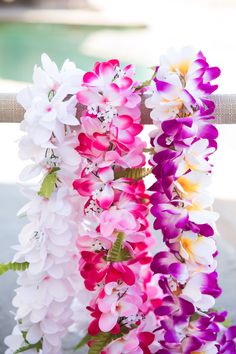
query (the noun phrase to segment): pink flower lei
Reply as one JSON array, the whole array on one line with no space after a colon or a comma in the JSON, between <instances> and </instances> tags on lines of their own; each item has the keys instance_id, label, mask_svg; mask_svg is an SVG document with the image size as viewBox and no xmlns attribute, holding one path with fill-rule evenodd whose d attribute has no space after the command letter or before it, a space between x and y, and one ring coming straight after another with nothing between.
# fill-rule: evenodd
<instances>
[{"instance_id":1,"label":"pink flower lei","mask_svg":"<svg viewBox=\"0 0 236 354\"><path fill-rule=\"evenodd\" d=\"M17 291L12 303L16 308L16 325L12 334L4 340L8 347L6 354L26 353L62 354L62 337L73 328L83 337L75 349L87 344L89 354L152 354L236 353L236 326L225 327L226 313L214 310L215 299L222 293L217 282L215 228L216 213L211 210L213 200L207 189L210 183L212 171L210 156L216 149L217 130L209 121L213 118L214 104L208 97L218 88L210 82L220 76L220 69L209 66L201 51L196 54L188 47L179 53L172 51L163 56L153 75L153 86L140 85L135 79L135 72L132 64L122 68L118 60L96 63L92 71L84 73L67 60L60 71L46 55L42 55L42 68L35 67L32 86L19 94L18 99L26 111L22 127L25 134L20 143L20 157L32 161L21 173L22 180L38 180L31 186L25 186L31 202L23 210L29 221L20 234L13 261L0 267L0 273L13 269L19 271ZM151 149L138 136L142 130L140 106L143 91L152 91L145 103L157 129L151 133ZM150 233L148 219L150 203L154 220L154 229L162 231L166 249L152 257L150 250L155 244L155 237ZM156 180L148 193L142 178L152 172ZM153 156L150 160L151 168L145 168L145 153L148 149ZM84 108L78 117L78 104Z\"/></svg>"},{"instance_id":2,"label":"pink flower lei","mask_svg":"<svg viewBox=\"0 0 236 354\"><path fill-rule=\"evenodd\" d=\"M137 89L138 84L134 79L134 67L130 64L121 70L118 60L111 60L107 62L96 63L92 72L86 73L83 78L82 88L77 94L77 98L80 104L85 105L85 109L80 117L81 127L78 137L79 143L76 149L85 160L85 166L81 174L81 178L75 180L73 184L78 193L85 198L85 213L87 220L92 220L91 224L87 231L78 238L77 246L82 256L79 265L80 274L84 279L85 287L94 294L88 308L93 318L88 328L90 350L104 353L139 353L144 352L141 348L146 348L144 353L149 353L148 345L153 345L155 337L153 330L157 325L157 321L151 312L154 304L159 303L161 293L155 285L150 266L152 258L147 250L153 245L154 239L150 233L147 219L149 199L142 180L137 180L132 177L132 169L141 169L145 164L145 158L143 152L145 145L137 135L143 130L140 121L140 93ZM99 347L102 337L107 340L108 345ZM148 323L150 316L154 322L152 328Z\"/></svg>"}]
</instances>

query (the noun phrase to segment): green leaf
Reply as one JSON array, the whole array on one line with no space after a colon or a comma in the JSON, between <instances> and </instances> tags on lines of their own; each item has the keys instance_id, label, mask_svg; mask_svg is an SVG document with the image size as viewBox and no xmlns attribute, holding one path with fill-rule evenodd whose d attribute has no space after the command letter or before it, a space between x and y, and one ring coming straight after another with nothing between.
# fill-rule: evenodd
<instances>
[{"instance_id":1,"label":"green leaf","mask_svg":"<svg viewBox=\"0 0 236 354\"><path fill-rule=\"evenodd\" d=\"M132 259L132 258L128 249L126 248L122 248L120 252L120 257L119 255L118 261L127 261L131 259Z\"/></svg>"},{"instance_id":2,"label":"green leaf","mask_svg":"<svg viewBox=\"0 0 236 354\"><path fill-rule=\"evenodd\" d=\"M82 347L88 343L88 342L92 337L88 332L81 340L74 348L75 351L81 349Z\"/></svg>"},{"instance_id":3,"label":"green leaf","mask_svg":"<svg viewBox=\"0 0 236 354\"><path fill-rule=\"evenodd\" d=\"M130 330L137 327L137 325L132 325L131 328L126 327L122 325L120 333L116 334L112 334L111 332L101 332L99 333L95 336L91 336L90 334L86 334L76 346L74 349L75 351L80 349L90 341L92 341L92 343L91 347L89 351L89 354L100 354L101 350L106 346L112 341L122 337L123 335L128 334Z\"/></svg>"},{"instance_id":4,"label":"green leaf","mask_svg":"<svg viewBox=\"0 0 236 354\"><path fill-rule=\"evenodd\" d=\"M134 89L136 90L134 91L139 91L141 89L145 87L150 86L151 82L151 80L147 80L143 82L142 83Z\"/></svg>"},{"instance_id":5,"label":"green leaf","mask_svg":"<svg viewBox=\"0 0 236 354\"><path fill-rule=\"evenodd\" d=\"M112 340L114 338L112 338L113 336L111 332L100 332L99 334L93 337L92 338L92 344L88 352L88 354L100 354L103 348L107 346Z\"/></svg>"},{"instance_id":6,"label":"green leaf","mask_svg":"<svg viewBox=\"0 0 236 354\"><path fill-rule=\"evenodd\" d=\"M135 88L135 91L137 91L143 88L151 85L152 80L156 77L157 71L157 70L156 66L151 67L149 68L154 71L151 78L152 79L146 80L140 84L140 85Z\"/></svg>"},{"instance_id":7,"label":"green leaf","mask_svg":"<svg viewBox=\"0 0 236 354\"><path fill-rule=\"evenodd\" d=\"M28 350L32 349L36 349L37 353L38 351L39 353L42 348L42 340L40 340L40 341L34 344L27 344L24 346L23 346L14 352L14 354L17 354L22 353Z\"/></svg>"},{"instance_id":8,"label":"green leaf","mask_svg":"<svg viewBox=\"0 0 236 354\"><path fill-rule=\"evenodd\" d=\"M155 153L155 149L152 147L148 148L144 148L143 151L145 153L149 153L150 155L154 155Z\"/></svg>"},{"instance_id":9,"label":"green leaf","mask_svg":"<svg viewBox=\"0 0 236 354\"><path fill-rule=\"evenodd\" d=\"M156 66L151 66L150 69L154 71L156 71Z\"/></svg>"},{"instance_id":10,"label":"green leaf","mask_svg":"<svg viewBox=\"0 0 236 354\"><path fill-rule=\"evenodd\" d=\"M17 271L22 271L26 270L29 266L29 263L27 262L20 263L14 262L10 262L5 264L0 264L0 275L1 275L10 270Z\"/></svg>"},{"instance_id":11,"label":"green leaf","mask_svg":"<svg viewBox=\"0 0 236 354\"><path fill-rule=\"evenodd\" d=\"M48 199L51 195L55 189L57 180L57 176L56 171L60 170L58 169L60 168L53 168L51 172L45 176L43 181L39 193L38 191L38 195Z\"/></svg>"},{"instance_id":12,"label":"green leaf","mask_svg":"<svg viewBox=\"0 0 236 354\"><path fill-rule=\"evenodd\" d=\"M225 328L229 328L232 324L232 320L230 318L226 318L224 322L222 324Z\"/></svg>"},{"instance_id":13,"label":"green leaf","mask_svg":"<svg viewBox=\"0 0 236 354\"><path fill-rule=\"evenodd\" d=\"M90 338L90 339L92 342L92 344L89 350L88 354L100 354L103 349L109 344L113 341L120 338L129 333L132 329L137 328L137 325L134 325L130 328L123 326L122 325L120 333L116 334L112 334L111 332L101 332L97 334L97 335Z\"/></svg>"},{"instance_id":14,"label":"green leaf","mask_svg":"<svg viewBox=\"0 0 236 354\"><path fill-rule=\"evenodd\" d=\"M120 232L117 236L116 240L113 245L111 250L110 251L108 255L108 261L113 262L117 262L120 257L120 255L122 248L124 237L124 233Z\"/></svg>"},{"instance_id":15,"label":"green leaf","mask_svg":"<svg viewBox=\"0 0 236 354\"><path fill-rule=\"evenodd\" d=\"M56 93L56 91L55 90L51 90L48 94L49 103L50 102L51 102L54 97Z\"/></svg>"},{"instance_id":16,"label":"green leaf","mask_svg":"<svg viewBox=\"0 0 236 354\"><path fill-rule=\"evenodd\" d=\"M123 243L125 236L123 232L119 232L121 233L118 233L116 241L114 242L113 246L108 255L107 260L107 261L112 262L119 262L128 260L132 258L127 248L123 248Z\"/></svg>"},{"instance_id":17,"label":"green leaf","mask_svg":"<svg viewBox=\"0 0 236 354\"><path fill-rule=\"evenodd\" d=\"M115 179L121 178L123 177L130 178L135 180L139 180L142 179L148 175L151 174L152 170L151 168L129 168L125 169L121 169L115 172Z\"/></svg>"}]
</instances>

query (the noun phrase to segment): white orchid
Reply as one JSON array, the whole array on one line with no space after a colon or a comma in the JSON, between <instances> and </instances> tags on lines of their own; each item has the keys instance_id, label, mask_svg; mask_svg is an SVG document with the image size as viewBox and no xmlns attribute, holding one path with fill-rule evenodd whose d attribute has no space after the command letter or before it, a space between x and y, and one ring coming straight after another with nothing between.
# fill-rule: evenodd
<instances>
[{"instance_id":1,"label":"white orchid","mask_svg":"<svg viewBox=\"0 0 236 354\"><path fill-rule=\"evenodd\" d=\"M209 273L215 270L216 266L216 261L214 257L217 250L215 240L211 237L206 237L200 236L195 233L191 231L186 231L181 235L179 239L180 245L180 250L179 252L182 258L187 262L189 270L192 272L204 272Z\"/></svg>"},{"instance_id":2,"label":"white orchid","mask_svg":"<svg viewBox=\"0 0 236 354\"><path fill-rule=\"evenodd\" d=\"M25 158L28 156L32 156L33 163L26 166L22 171L20 175L20 180L23 182L31 180L36 177L44 175L53 168L58 168L58 176L62 181L70 179L71 180L76 176L75 172L78 173L82 162L80 155L76 152L75 147L77 143L77 139L73 132L66 135L61 143L58 143L54 138L53 143L48 144L47 149L38 149L36 145L31 141L26 138L21 142L21 155L25 149ZM30 153L31 146L33 150L31 154Z\"/></svg>"},{"instance_id":3,"label":"white orchid","mask_svg":"<svg viewBox=\"0 0 236 354\"><path fill-rule=\"evenodd\" d=\"M76 106L77 102L74 94L77 93L80 87L83 74L82 70L78 70L72 62L66 61L61 70L58 69L55 63L51 61L49 57L44 53L42 56L42 68L35 66L33 78L34 85L23 90L18 95L18 102L26 109L25 118L22 127L22 129L29 133L30 137L36 145L44 145L49 142L53 133L60 141L64 136L64 125L77 126L79 123L76 117Z\"/></svg>"},{"instance_id":4,"label":"white orchid","mask_svg":"<svg viewBox=\"0 0 236 354\"><path fill-rule=\"evenodd\" d=\"M205 274L200 273L196 273L198 274L193 275L189 280L182 291L182 292L181 296L187 300L193 303L196 307L202 311L207 311L215 305L215 299L212 295L204 294L201 290L211 286L209 285Z\"/></svg>"},{"instance_id":5,"label":"white orchid","mask_svg":"<svg viewBox=\"0 0 236 354\"><path fill-rule=\"evenodd\" d=\"M189 147L183 150L183 158L180 160L176 174L178 176L180 176L190 169L196 171L206 172L210 172L212 168L212 167L209 161L207 161L206 157L207 157L215 151L215 148L211 147L207 147L209 143L207 139L200 139L195 142Z\"/></svg>"},{"instance_id":6,"label":"white orchid","mask_svg":"<svg viewBox=\"0 0 236 354\"><path fill-rule=\"evenodd\" d=\"M199 193L202 193L211 183L211 175L206 172L201 172L194 170L193 170L179 177L175 183L178 190L184 198L190 198Z\"/></svg>"},{"instance_id":7,"label":"white orchid","mask_svg":"<svg viewBox=\"0 0 236 354\"><path fill-rule=\"evenodd\" d=\"M194 50L190 47L184 47L181 51L177 51L174 49L169 49L165 55L161 55L160 60L160 65L163 71L167 74L177 74L178 78L180 76L186 76L189 72L190 68L195 56Z\"/></svg>"},{"instance_id":8,"label":"white orchid","mask_svg":"<svg viewBox=\"0 0 236 354\"><path fill-rule=\"evenodd\" d=\"M218 218L218 213L211 210L210 209L212 206L214 199L208 192L206 192L197 195L188 202L186 202L186 209L188 212L190 222L191 221L198 224L206 224L206 223L214 227L214 223Z\"/></svg>"}]
</instances>

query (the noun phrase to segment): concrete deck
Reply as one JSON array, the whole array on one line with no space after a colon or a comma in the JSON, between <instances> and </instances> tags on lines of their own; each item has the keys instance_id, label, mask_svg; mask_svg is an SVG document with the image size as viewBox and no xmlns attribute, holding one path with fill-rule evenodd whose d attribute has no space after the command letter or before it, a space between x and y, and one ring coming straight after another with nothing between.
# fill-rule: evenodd
<instances>
[{"instance_id":1,"label":"concrete deck","mask_svg":"<svg viewBox=\"0 0 236 354\"><path fill-rule=\"evenodd\" d=\"M144 28L147 26L147 22L143 19L135 17L122 16L117 17L115 10L113 16L110 12L102 11L93 11L81 9L80 10L56 9L45 9L23 8L0 8L0 22L12 22L35 23L60 24L74 26L99 26L112 28L116 27L137 28Z\"/></svg>"}]
</instances>

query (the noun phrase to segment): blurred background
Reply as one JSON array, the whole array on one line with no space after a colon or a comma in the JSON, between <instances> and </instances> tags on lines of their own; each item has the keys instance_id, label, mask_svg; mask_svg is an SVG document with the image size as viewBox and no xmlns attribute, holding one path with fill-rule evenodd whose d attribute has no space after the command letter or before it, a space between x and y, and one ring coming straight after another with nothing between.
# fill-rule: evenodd
<instances>
[{"instance_id":1,"label":"blurred background","mask_svg":"<svg viewBox=\"0 0 236 354\"><path fill-rule=\"evenodd\" d=\"M197 50L201 49L207 57L210 64L219 66L222 70L218 93L236 93L236 76L235 72L236 58L236 0L73 0L0 0L0 94L10 92L15 93L31 81L33 66L40 63L40 55L45 51L60 66L66 58L71 58L81 69L90 70L96 60L105 60L118 57L122 63L135 63L137 70L137 79L142 80L147 79L151 74L148 68L158 63L160 54L165 52L170 47L180 48L189 44ZM236 184L236 127L220 125L219 149L214 158L215 172L212 189L216 199L215 208L221 215L218 223L219 264L220 282L225 292L217 304L218 308L227 307L231 317L236 322ZM8 261L13 253L10 246L17 243L17 236L21 227L27 221L16 218L16 212L25 202L18 185L18 175L24 164L17 158L17 141L20 136L19 125L3 123L0 127L0 161L1 165L0 182L0 239L1 245L0 262ZM4 352L3 337L10 332L13 322L11 300L14 294L15 275L10 273L0 278L0 353ZM148 141L148 133L152 127L145 127L143 139ZM157 235L161 248L161 235Z\"/></svg>"}]
</instances>

